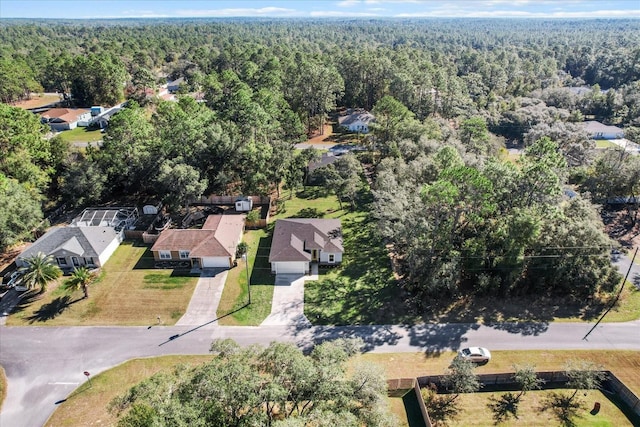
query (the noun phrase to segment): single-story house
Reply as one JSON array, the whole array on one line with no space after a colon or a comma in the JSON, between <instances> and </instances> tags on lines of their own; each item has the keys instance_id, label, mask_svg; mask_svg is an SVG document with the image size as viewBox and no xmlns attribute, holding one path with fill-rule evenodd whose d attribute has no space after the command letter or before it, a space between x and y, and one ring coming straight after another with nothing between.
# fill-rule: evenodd
<instances>
[{"instance_id":1,"label":"single-story house","mask_svg":"<svg viewBox=\"0 0 640 427\"><path fill-rule=\"evenodd\" d=\"M316 160L312 160L308 163L306 171L306 176L305 180L308 185L312 185L316 184L318 180L314 175L314 172L321 168L322 168L334 163L339 157L332 152L322 153L322 156Z\"/></svg>"},{"instance_id":2,"label":"single-story house","mask_svg":"<svg viewBox=\"0 0 640 427\"><path fill-rule=\"evenodd\" d=\"M582 123L582 125L592 139L619 139L624 137L624 130L618 127L605 125L597 121L586 121Z\"/></svg>"},{"instance_id":3,"label":"single-story house","mask_svg":"<svg viewBox=\"0 0 640 427\"><path fill-rule=\"evenodd\" d=\"M338 119L339 125L344 128L352 132L369 133L369 124L375 121L375 117L369 112L365 110L361 109L356 109L354 110L348 110L347 115L341 116Z\"/></svg>"},{"instance_id":4,"label":"single-story house","mask_svg":"<svg viewBox=\"0 0 640 427\"><path fill-rule=\"evenodd\" d=\"M295 218L297 219L284 219L276 221L269 257L272 273L279 274L309 274L311 262L323 265L335 265L341 263L343 254L341 221L337 219Z\"/></svg>"},{"instance_id":5,"label":"single-story house","mask_svg":"<svg viewBox=\"0 0 640 427\"><path fill-rule=\"evenodd\" d=\"M156 262L171 261L190 261L192 268L230 268L234 265L237 246L241 241L244 229L244 215L209 215L201 229L169 229L162 231L156 242L151 249Z\"/></svg>"},{"instance_id":6,"label":"single-story house","mask_svg":"<svg viewBox=\"0 0 640 427\"><path fill-rule=\"evenodd\" d=\"M47 111L42 114L41 117L42 122L50 126L51 130L56 131L70 130L75 128L78 126L87 126L91 118L91 111L87 109L54 108Z\"/></svg>"},{"instance_id":7,"label":"single-story house","mask_svg":"<svg viewBox=\"0 0 640 427\"><path fill-rule=\"evenodd\" d=\"M167 89L170 94L176 93L180 88L180 86L186 84L186 83L183 77L181 77L173 81L167 83Z\"/></svg>"},{"instance_id":8,"label":"single-story house","mask_svg":"<svg viewBox=\"0 0 640 427\"><path fill-rule=\"evenodd\" d=\"M52 228L19 255L15 261L18 267L27 267L26 259L41 252L53 257L58 266L64 271L69 271L82 266L89 268L101 267L117 249L122 240L122 233L118 232L112 227L105 226L89 227L67 226Z\"/></svg>"}]
</instances>

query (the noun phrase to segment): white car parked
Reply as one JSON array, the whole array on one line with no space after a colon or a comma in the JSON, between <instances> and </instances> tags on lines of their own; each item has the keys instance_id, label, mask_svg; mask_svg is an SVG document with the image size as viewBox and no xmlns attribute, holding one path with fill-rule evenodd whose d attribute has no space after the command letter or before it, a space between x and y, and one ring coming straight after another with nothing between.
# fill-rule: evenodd
<instances>
[{"instance_id":1,"label":"white car parked","mask_svg":"<svg viewBox=\"0 0 640 427\"><path fill-rule=\"evenodd\" d=\"M489 362L491 358L491 354L489 350L485 348L479 347L467 347L469 348L464 348L458 351L458 357L461 357L463 359L468 360L474 363L485 363Z\"/></svg>"}]
</instances>

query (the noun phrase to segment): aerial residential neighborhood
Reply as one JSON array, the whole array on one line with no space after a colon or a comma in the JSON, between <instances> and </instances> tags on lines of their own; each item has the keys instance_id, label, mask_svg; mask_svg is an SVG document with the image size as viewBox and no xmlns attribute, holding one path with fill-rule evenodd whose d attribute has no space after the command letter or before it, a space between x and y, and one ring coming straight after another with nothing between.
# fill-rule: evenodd
<instances>
[{"instance_id":1,"label":"aerial residential neighborhood","mask_svg":"<svg viewBox=\"0 0 640 427\"><path fill-rule=\"evenodd\" d=\"M2 0L0 16L0 426L402 426L413 427L489 425L640 426L640 89L638 8L629 2L562 2L292 1L200 2L92 2Z\"/></svg>"}]
</instances>

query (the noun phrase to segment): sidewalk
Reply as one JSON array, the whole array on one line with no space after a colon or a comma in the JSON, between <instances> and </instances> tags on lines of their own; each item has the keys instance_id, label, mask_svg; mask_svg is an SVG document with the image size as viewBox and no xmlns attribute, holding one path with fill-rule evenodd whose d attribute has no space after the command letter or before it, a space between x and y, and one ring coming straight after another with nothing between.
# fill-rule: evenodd
<instances>
[{"instance_id":1,"label":"sidewalk","mask_svg":"<svg viewBox=\"0 0 640 427\"><path fill-rule=\"evenodd\" d=\"M185 314L177 321L176 326L185 326L202 325L217 319L217 310L228 274L228 270L212 269L204 269L201 274Z\"/></svg>"}]
</instances>

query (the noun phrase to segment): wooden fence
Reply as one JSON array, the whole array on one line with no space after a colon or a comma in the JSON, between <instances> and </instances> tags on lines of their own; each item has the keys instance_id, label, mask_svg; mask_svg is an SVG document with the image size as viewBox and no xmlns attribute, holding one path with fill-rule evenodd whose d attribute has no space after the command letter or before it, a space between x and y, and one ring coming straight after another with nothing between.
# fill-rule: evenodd
<instances>
[{"instance_id":1,"label":"wooden fence","mask_svg":"<svg viewBox=\"0 0 640 427\"><path fill-rule=\"evenodd\" d=\"M239 196L220 196L212 195L207 197L203 196L190 200L190 205L200 205L204 204L211 205L234 205ZM245 196L252 200L254 205L271 205L271 198L268 196Z\"/></svg>"},{"instance_id":2,"label":"wooden fence","mask_svg":"<svg viewBox=\"0 0 640 427\"><path fill-rule=\"evenodd\" d=\"M623 402L636 417L636 423L640 418L640 399L621 381L611 371L603 371L606 378L601 385L600 390L613 394ZM495 389L496 391L519 390L518 385L514 380L513 373L497 373L495 374L485 374L477 375L479 381L484 388ZM543 388L549 389L556 388L561 388L565 386L568 379L564 371L545 371L537 373L538 378L544 380ZM418 377L415 382L418 400L424 407L424 402L420 393L420 389L433 384L438 388L438 392L447 392L443 388L442 382L445 376L443 375L428 376ZM401 388L402 382L407 380L388 380L388 388L390 393L396 389ZM427 409L425 407L425 422L428 427L432 425L429 418Z\"/></svg>"}]
</instances>

